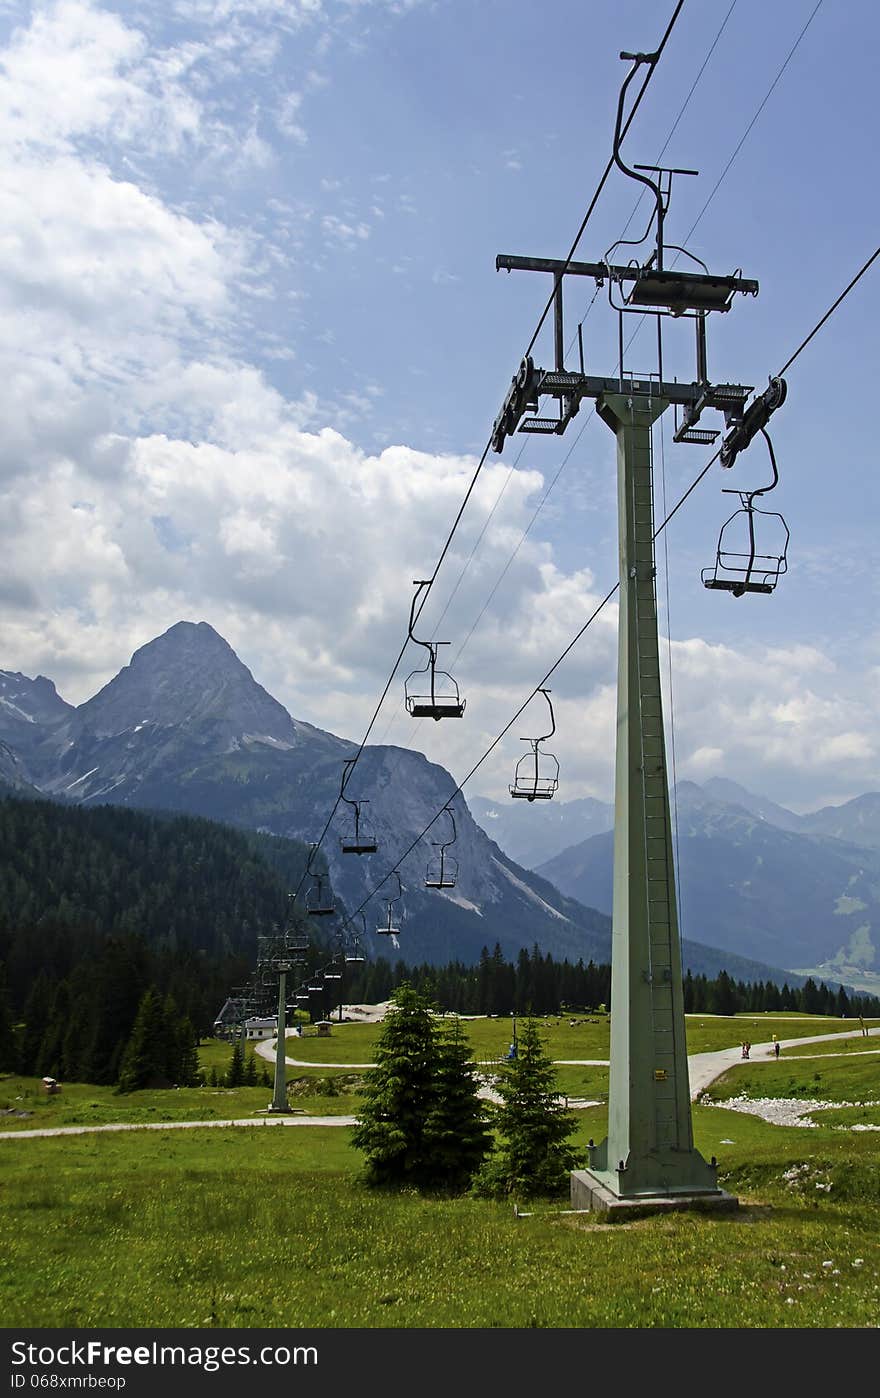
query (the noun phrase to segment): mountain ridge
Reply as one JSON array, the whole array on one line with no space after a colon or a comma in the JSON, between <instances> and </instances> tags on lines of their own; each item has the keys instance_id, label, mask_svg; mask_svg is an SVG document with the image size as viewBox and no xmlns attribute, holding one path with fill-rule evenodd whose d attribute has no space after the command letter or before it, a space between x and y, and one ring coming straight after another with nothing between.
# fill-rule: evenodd
<instances>
[{"instance_id":1,"label":"mountain ridge","mask_svg":"<svg viewBox=\"0 0 880 1398\"><path fill-rule=\"evenodd\" d=\"M136 651L131 663L76 710L59 699L42 723L28 723L25 751L8 744L22 776L45 794L83 805L103 803L204 816L236 826L309 842L338 798L343 762L358 750L355 744L293 718L257 681L224 639L206 623L181 622ZM607 915L573 898L512 859L476 822L450 773L418 752L377 744L363 749L350 794L369 801L363 808L379 839L378 855L342 856L339 843L351 820L352 810L343 804L333 816L322 848L341 904L355 910L371 895L363 928L372 951L438 962L457 958L475 960L484 946L499 943L506 956L537 944L561 957L607 960L610 955L610 923ZM422 886L439 828L428 824L452 800L459 840L450 851L460 866L455 890L427 891ZM398 909L406 914L406 931L395 948L376 931L390 890L378 882L399 863L405 891ZM687 941L694 972L732 971L732 952ZM765 960L738 957L754 978L774 970Z\"/></svg>"}]
</instances>

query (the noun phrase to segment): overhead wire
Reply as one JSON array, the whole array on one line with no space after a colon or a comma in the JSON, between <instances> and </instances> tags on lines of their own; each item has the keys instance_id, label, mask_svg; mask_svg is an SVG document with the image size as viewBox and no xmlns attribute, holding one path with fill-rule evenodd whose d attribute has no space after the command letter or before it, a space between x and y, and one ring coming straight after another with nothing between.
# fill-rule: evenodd
<instances>
[{"instance_id":1,"label":"overhead wire","mask_svg":"<svg viewBox=\"0 0 880 1398\"><path fill-rule=\"evenodd\" d=\"M468 633L451 662L452 667L458 662L498 589L566 466L574 449L595 414L594 408L579 430L570 449L566 454ZM511 465L479 534L458 576L436 625L440 625L457 593L503 497L529 442L526 437ZM660 161L681 121L738 2L732 0L718 28L684 100L681 105L656 159ZM644 189L639 195L622 229L619 241L623 239L644 198ZM579 329L583 328L601 289L597 286L585 312L578 323ZM382 736L383 741L398 717L399 709L389 719ZM577 330L568 343L567 354L571 353L578 336ZM552 296L542 316L542 324L552 302ZM576 243L569 254L567 261L571 260ZM629 129L630 121L626 122L623 134ZM535 336L529 348L534 348ZM632 342L633 336L627 343L627 349Z\"/></svg>"},{"instance_id":2,"label":"overhead wire","mask_svg":"<svg viewBox=\"0 0 880 1398\"><path fill-rule=\"evenodd\" d=\"M685 243L693 235L822 5L823 0L817 0L703 205L685 237ZM464 640L451 663L457 664L559 479L574 450L596 413L594 408L583 423ZM421 614L489 454L491 439L483 451L416 612L416 621ZM658 158L662 158L737 3L733 1L725 15L692 85L675 119ZM683 5L683 0L679 0L621 132L621 140L625 137ZM509 471L501 490L442 613L444 617L524 451L524 444ZM353 770L365 747L408 644L408 636L401 648L356 754ZM609 161L565 260L566 264L573 258L614 162ZM551 293L526 350L530 354L554 301ZM838 299L843 299L880 253L879 247ZM339 804L338 797L316 844L316 850L323 843ZM626 344L627 349L632 345L647 317L642 317ZM625 234L636 213L642 198L641 193L623 229ZM595 292L579 325L583 326L596 299ZM308 874L306 869L295 891L298 895ZM792 359L818 330L818 325ZM386 728L386 734L394 720L393 715ZM569 343L569 353L575 341L576 335Z\"/></svg>"},{"instance_id":3,"label":"overhead wire","mask_svg":"<svg viewBox=\"0 0 880 1398\"><path fill-rule=\"evenodd\" d=\"M491 448L491 436L481 455L421 598L415 610L412 625L417 622L423 611L476 485ZM636 95L622 134L627 134L686 0L678 0L658 46L652 54L645 77ZM358 747L346 780L350 779L362 754L410 639L409 633L400 650L366 731ZM565 260L566 266L572 260L614 164L613 156L606 166ZM525 357L531 352L555 298L551 294L525 351ZM316 853L326 836L341 800L341 794L336 799L317 842L313 842L312 853ZM298 896L310 872L307 863L293 896Z\"/></svg>"},{"instance_id":4,"label":"overhead wire","mask_svg":"<svg viewBox=\"0 0 880 1398\"><path fill-rule=\"evenodd\" d=\"M519 707L512 717L469 771L420 833L396 859L394 864L344 923L348 926L355 916L359 915L391 875L425 837L439 818L445 808L463 789L506 735L531 701L546 684L619 589L618 581L604 596L575 635ZM784 370L789 369L803 350L827 322L845 298L880 254L879 246L784 364ZM654 542L665 530L720 456L722 450L719 446L651 535Z\"/></svg>"}]
</instances>

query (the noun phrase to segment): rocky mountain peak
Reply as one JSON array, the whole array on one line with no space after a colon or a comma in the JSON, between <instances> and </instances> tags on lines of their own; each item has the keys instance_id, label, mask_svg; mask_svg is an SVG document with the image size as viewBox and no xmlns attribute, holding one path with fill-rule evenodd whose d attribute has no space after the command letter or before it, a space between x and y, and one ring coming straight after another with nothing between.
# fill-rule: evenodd
<instances>
[{"instance_id":1,"label":"rocky mountain peak","mask_svg":"<svg viewBox=\"0 0 880 1398\"><path fill-rule=\"evenodd\" d=\"M18 716L26 722L50 722L72 711L72 707L59 696L53 681L40 674L33 679L19 672L0 670L0 705L11 715Z\"/></svg>"},{"instance_id":2,"label":"rocky mountain peak","mask_svg":"<svg viewBox=\"0 0 880 1398\"><path fill-rule=\"evenodd\" d=\"M287 744L296 743L296 726L285 708L259 685L228 643L207 623L180 622L136 651L130 662L99 693L78 708L76 729L103 737L148 727L210 730L214 741L224 735L230 740L244 737L267 738Z\"/></svg>"}]
</instances>

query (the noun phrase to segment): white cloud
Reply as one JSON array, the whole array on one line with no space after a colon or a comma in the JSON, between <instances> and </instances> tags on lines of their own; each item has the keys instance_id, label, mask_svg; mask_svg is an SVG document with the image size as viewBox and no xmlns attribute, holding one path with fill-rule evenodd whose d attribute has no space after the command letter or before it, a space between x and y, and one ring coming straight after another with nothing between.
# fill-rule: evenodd
<instances>
[{"instance_id":1,"label":"white cloud","mask_svg":"<svg viewBox=\"0 0 880 1398\"><path fill-rule=\"evenodd\" d=\"M153 158L191 152L222 176L274 160L254 104L224 113L214 90L245 59L257 72L274 61L273 34L253 27L327 23L341 8L287 0L179 0L175 13L211 33L164 49L110 10L64 0L40 9L10 40L0 72L0 400L5 428L0 460L0 549L4 613L0 666L53 676L69 699L84 700L127 661L133 649L183 617L209 621L228 638L260 680L300 717L359 738L405 633L413 579L429 573L475 468L467 455L427 453L399 443L369 454L342 434L348 417L370 415L379 387L341 385L332 413L297 375L302 346L264 341L286 373L284 393L255 361L248 298L271 287L265 269L296 258L295 236L285 224L283 245L230 227L193 188L191 206L164 198ZM522 536L543 485L540 473L487 463L423 618L420 634L451 642L442 662L454 670L469 705L462 724L419 724L401 710L403 674L424 662L411 647L374 735L417 746L461 776L473 765L602 599L608 580L561 566L547 542ZM689 637L673 643L678 776L725 774L791 801L811 783L846 796L880 782L873 651L843 675L817 646L746 649ZM552 679L562 797L611 794L616 723L616 604L610 602ZM270 210L294 227L311 216L327 240L354 249L369 240L371 226L345 205L321 217L294 191ZM542 729L544 710L530 704L474 780L474 789L503 793L525 737ZM299 89L266 109L296 144L306 139ZM506 480L507 486L480 547L470 552ZM403 193L389 207L415 214L413 199Z\"/></svg>"}]
</instances>

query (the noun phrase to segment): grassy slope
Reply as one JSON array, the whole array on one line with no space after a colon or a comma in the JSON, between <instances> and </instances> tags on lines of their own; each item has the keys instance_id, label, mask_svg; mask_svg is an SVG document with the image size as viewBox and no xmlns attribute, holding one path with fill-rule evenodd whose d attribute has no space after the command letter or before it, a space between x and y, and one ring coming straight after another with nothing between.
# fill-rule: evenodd
<instances>
[{"instance_id":1,"label":"grassy slope","mask_svg":"<svg viewBox=\"0 0 880 1398\"><path fill-rule=\"evenodd\" d=\"M379 1194L363 1189L346 1129L315 1128L259 1132L240 1129L1 1142L0 1305L6 1326L46 1323L58 1326L528 1327L691 1327L874 1326L880 1323L880 1170L876 1135L788 1130L715 1107L695 1109L696 1142L704 1154L720 1154L724 1184L740 1194L746 1206L732 1218L685 1215L607 1227L546 1205L518 1220L508 1204ZM604 1110L583 1112L577 1138L603 1134ZM785 1178L794 1161L806 1166L792 1181Z\"/></svg>"},{"instance_id":2,"label":"grassy slope","mask_svg":"<svg viewBox=\"0 0 880 1398\"><path fill-rule=\"evenodd\" d=\"M0 1116L0 1131L121 1122L151 1122L243 1118L265 1111L272 1090L265 1086L148 1091L119 1095L111 1088L82 1084L64 1084L60 1095L47 1099L37 1080L0 1075L0 1111L9 1107L30 1112L28 1117ZM287 1056L328 1066L312 1068L287 1067L293 1105L311 1115L355 1115L358 1109L359 1071L333 1065L370 1063L380 1029L379 1025L345 1024L334 1027L330 1038L320 1038L312 1032L287 1041ZM686 1024L690 1052L736 1046L749 1034L757 1042L768 1041L774 1032L783 1038L852 1030L852 1021L805 1017L767 1016L690 1016ZM606 1016L574 1020L549 1018L540 1023L548 1053L557 1060L609 1058L609 1022ZM510 1019L477 1019L463 1022L477 1064L490 1064L506 1054L512 1032ZM560 1065L557 1069L558 1090L572 1097L607 1100L608 1068ZM221 1073L229 1066L230 1044L206 1039L200 1047L201 1067ZM804 1054L847 1051L857 1054L869 1042L859 1038L828 1045L803 1046ZM799 1051L786 1049L785 1060ZM876 1064L878 1059L867 1057L862 1061ZM259 1070L267 1062L257 1058Z\"/></svg>"}]
</instances>

